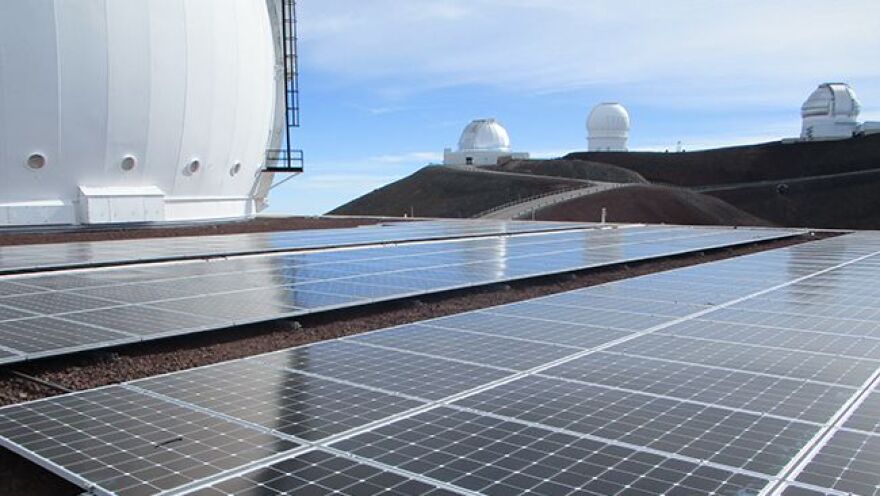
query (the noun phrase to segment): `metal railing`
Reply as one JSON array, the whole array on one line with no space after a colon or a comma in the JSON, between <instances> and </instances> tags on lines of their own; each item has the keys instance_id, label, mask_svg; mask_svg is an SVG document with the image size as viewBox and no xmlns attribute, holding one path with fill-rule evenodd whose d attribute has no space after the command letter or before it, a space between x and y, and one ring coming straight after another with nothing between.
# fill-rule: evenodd
<instances>
[{"instance_id":1,"label":"metal railing","mask_svg":"<svg viewBox=\"0 0 880 496\"><path fill-rule=\"evenodd\" d=\"M480 218L505 209L518 205L534 201L539 199L548 197L579 190L584 189L583 187L573 187L571 188L548 192L533 196L523 198L494 207L478 213L470 217L473 218Z\"/></svg>"},{"instance_id":2,"label":"metal railing","mask_svg":"<svg viewBox=\"0 0 880 496\"><path fill-rule=\"evenodd\" d=\"M281 24L282 30L282 45L284 62L285 106L285 121L286 125L283 149L267 149L266 166L266 172L284 172L299 173L304 170L303 151L292 148L292 134L294 129L300 127L300 104L298 47L298 31L296 9L296 0L281 0L282 14Z\"/></svg>"}]
</instances>

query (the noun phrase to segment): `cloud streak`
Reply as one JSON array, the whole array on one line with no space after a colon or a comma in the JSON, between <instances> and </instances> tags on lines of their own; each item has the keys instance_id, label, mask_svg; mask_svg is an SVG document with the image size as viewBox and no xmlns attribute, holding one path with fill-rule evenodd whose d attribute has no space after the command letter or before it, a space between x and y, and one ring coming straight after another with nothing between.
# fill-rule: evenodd
<instances>
[{"instance_id":1,"label":"cloud streak","mask_svg":"<svg viewBox=\"0 0 880 496\"><path fill-rule=\"evenodd\" d=\"M632 96L667 97L671 102L697 93L707 98L741 99L747 103L777 97L797 85L798 95L810 89L799 87L804 79L815 81L840 78L880 78L880 67L875 60L880 47L880 3L873 0L847 0L831 3L813 0L710 2L695 0L645 2L610 0L412 0L401 2L395 0L336 0L332 2L303 2L303 50L312 65L350 82L380 81L388 95L406 96L407 92L467 84L488 85L508 91L533 93L566 92L612 85L630 89Z\"/></svg>"}]
</instances>

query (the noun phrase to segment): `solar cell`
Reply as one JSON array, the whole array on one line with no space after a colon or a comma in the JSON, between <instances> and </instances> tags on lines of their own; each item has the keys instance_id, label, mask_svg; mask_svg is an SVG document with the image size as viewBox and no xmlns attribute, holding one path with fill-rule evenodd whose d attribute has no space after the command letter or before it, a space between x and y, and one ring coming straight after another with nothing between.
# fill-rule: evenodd
<instances>
[{"instance_id":1,"label":"solar cell","mask_svg":"<svg viewBox=\"0 0 880 496\"><path fill-rule=\"evenodd\" d=\"M880 495L880 437L858 432L838 431L824 447L814 456L810 462L798 476L796 481L849 493L870 496Z\"/></svg>"},{"instance_id":2,"label":"solar cell","mask_svg":"<svg viewBox=\"0 0 880 496\"><path fill-rule=\"evenodd\" d=\"M576 494L626 494L630 495L667 494L671 496L699 494L755 494L768 483L755 475L747 475L596 440L578 437L544 428L448 408L438 408L334 444L335 448L488 495L535 494L571 495Z\"/></svg>"},{"instance_id":3,"label":"solar cell","mask_svg":"<svg viewBox=\"0 0 880 496\"><path fill-rule=\"evenodd\" d=\"M321 450L315 450L226 480L188 494L192 496L241 496L258 494L264 496L277 496L293 494L313 495L362 496L371 495L404 496L418 495L429 496L446 496L457 494L396 473L390 472Z\"/></svg>"},{"instance_id":4,"label":"solar cell","mask_svg":"<svg viewBox=\"0 0 880 496\"><path fill-rule=\"evenodd\" d=\"M18 284L12 281L0 281L0 297L13 296L31 293L41 290L40 289L30 286Z\"/></svg>"},{"instance_id":5,"label":"solar cell","mask_svg":"<svg viewBox=\"0 0 880 496\"><path fill-rule=\"evenodd\" d=\"M496 313L502 315L522 316L556 322L578 324L583 324L626 331L640 331L645 330L668 321L669 317L665 316L591 308L565 307L553 305L547 305L539 302L526 302L494 309L485 310L489 313Z\"/></svg>"},{"instance_id":6,"label":"solar cell","mask_svg":"<svg viewBox=\"0 0 880 496\"><path fill-rule=\"evenodd\" d=\"M490 383L509 375L509 371L434 358L402 351L383 349L358 344L352 341L334 341L282 351L249 359L275 367L298 370L308 373L431 400L437 400Z\"/></svg>"},{"instance_id":7,"label":"solar cell","mask_svg":"<svg viewBox=\"0 0 880 496\"><path fill-rule=\"evenodd\" d=\"M0 323L8 321L12 321L23 318L34 317L36 314L32 312L0 305Z\"/></svg>"},{"instance_id":8,"label":"solar cell","mask_svg":"<svg viewBox=\"0 0 880 496\"><path fill-rule=\"evenodd\" d=\"M132 386L258 425L303 440L314 441L382 419L422 405L421 401L316 377L281 368L271 368L254 361L239 361L224 365L197 369L192 371L133 382Z\"/></svg>"},{"instance_id":9,"label":"solar cell","mask_svg":"<svg viewBox=\"0 0 880 496\"><path fill-rule=\"evenodd\" d=\"M468 313L435 319L425 323L427 326L462 330L535 341L552 344L582 348L591 348L627 336L628 332L615 330L594 326L551 321L479 312Z\"/></svg>"},{"instance_id":10,"label":"solar cell","mask_svg":"<svg viewBox=\"0 0 880 496\"><path fill-rule=\"evenodd\" d=\"M816 488L812 488L788 484L781 493L781 496L814 496L837 495L842 496L847 493L840 493L828 490L823 490Z\"/></svg>"},{"instance_id":11,"label":"solar cell","mask_svg":"<svg viewBox=\"0 0 880 496\"><path fill-rule=\"evenodd\" d=\"M420 353L425 353L433 356L454 359L476 364L483 364L513 370L527 370L543 364L579 352L573 348L474 333L449 330L419 325L408 325L377 333L372 333L350 338L355 342Z\"/></svg>"},{"instance_id":12,"label":"solar cell","mask_svg":"<svg viewBox=\"0 0 880 496\"><path fill-rule=\"evenodd\" d=\"M143 394L116 386L0 409L0 443L27 456L52 460L56 470L72 474L106 492L122 496L152 494L173 489L242 465L292 450L298 444L209 415Z\"/></svg>"},{"instance_id":13,"label":"solar cell","mask_svg":"<svg viewBox=\"0 0 880 496\"><path fill-rule=\"evenodd\" d=\"M134 338L129 334L110 330L72 321L48 317L38 317L8 322L0 322L0 346L21 352L21 359L27 354L39 354L48 349L62 348L69 349L87 349L97 344L119 344L125 342L131 342Z\"/></svg>"},{"instance_id":14,"label":"solar cell","mask_svg":"<svg viewBox=\"0 0 880 496\"><path fill-rule=\"evenodd\" d=\"M653 395L629 392L546 377L529 376L458 401L456 405L598 437L627 443L770 475L778 473L788 462L792 453L802 448L819 429L816 425Z\"/></svg>"},{"instance_id":15,"label":"solar cell","mask_svg":"<svg viewBox=\"0 0 880 496\"><path fill-rule=\"evenodd\" d=\"M857 430L880 435L880 393L875 389L865 397L862 403L852 413L844 425L845 428Z\"/></svg>"},{"instance_id":16,"label":"solar cell","mask_svg":"<svg viewBox=\"0 0 880 496\"><path fill-rule=\"evenodd\" d=\"M780 416L798 420L821 423L828 422L854 392L853 388L813 382L766 374L748 373L720 367L705 366L604 352L599 352L570 361L547 370L542 374L628 390L638 391Z\"/></svg>"},{"instance_id":17,"label":"solar cell","mask_svg":"<svg viewBox=\"0 0 880 496\"><path fill-rule=\"evenodd\" d=\"M838 335L824 332L807 332L791 329L780 329L769 326L757 326L700 320L694 320L663 330L660 334L666 334L731 343L759 345L763 347L805 351L820 354L827 354L876 360L880 360L880 339ZM714 313L707 316L709 320L714 317Z\"/></svg>"},{"instance_id":18,"label":"solar cell","mask_svg":"<svg viewBox=\"0 0 880 496\"><path fill-rule=\"evenodd\" d=\"M37 294L7 297L0 300L4 306L41 315L57 315L85 310L110 307L120 305L113 301L60 292L50 292Z\"/></svg>"},{"instance_id":19,"label":"solar cell","mask_svg":"<svg viewBox=\"0 0 880 496\"><path fill-rule=\"evenodd\" d=\"M703 310L708 306L703 304L691 304L679 302L642 301L625 298L619 298L599 295L586 291L576 291L538 299L541 304L547 305L620 311L641 313L671 317L683 317Z\"/></svg>"},{"instance_id":20,"label":"solar cell","mask_svg":"<svg viewBox=\"0 0 880 496\"><path fill-rule=\"evenodd\" d=\"M0 364L20 360L20 355L9 350L4 349L0 349Z\"/></svg>"},{"instance_id":21,"label":"solar cell","mask_svg":"<svg viewBox=\"0 0 880 496\"><path fill-rule=\"evenodd\" d=\"M740 308L714 312L711 317L713 321L747 324L754 324L778 328L841 334L848 334L862 336L871 336L880 338L880 323L856 321L832 317L813 316L790 314L777 314L765 312L755 312Z\"/></svg>"},{"instance_id":22,"label":"solar cell","mask_svg":"<svg viewBox=\"0 0 880 496\"><path fill-rule=\"evenodd\" d=\"M269 320L283 318L296 312L296 307L277 300L268 300L249 294L250 292L219 294L193 297L150 304L147 308L195 315L207 319L213 319L227 323L225 327L262 320ZM283 294L283 290L275 290L276 294Z\"/></svg>"},{"instance_id":23,"label":"solar cell","mask_svg":"<svg viewBox=\"0 0 880 496\"><path fill-rule=\"evenodd\" d=\"M65 315L64 320L78 322L84 327L95 326L130 335L141 337L145 336L158 337L164 333L177 334L191 330L211 329L224 325L224 321L216 318L195 315L188 313L168 311L157 308L138 306L124 306L113 308L89 311ZM53 325L48 327L54 332L57 328ZM45 345L37 348L46 349ZM17 326L16 322L11 324Z\"/></svg>"},{"instance_id":24,"label":"solar cell","mask_svg":"<svg viewBox=\"0 0 880 496\"><path fill-rule=\"evenodd\" d=\"M648 335L614 346L610 351L636 356L661 359L706 365L711 365L749 372L765 373L798 379L852 386L859 386L868 378L877 366L874 361L819 355L797 351L788 351L744 344L734 344L700 340L669 335Z\"/></svg>"}]
</instances>

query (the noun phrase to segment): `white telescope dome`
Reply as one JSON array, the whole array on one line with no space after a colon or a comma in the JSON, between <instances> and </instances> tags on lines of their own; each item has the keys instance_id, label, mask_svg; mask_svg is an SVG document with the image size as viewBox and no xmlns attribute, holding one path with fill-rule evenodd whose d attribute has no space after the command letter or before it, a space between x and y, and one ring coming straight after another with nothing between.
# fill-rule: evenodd
<instances>
[{"instance_id":1,"label":"white telescope dome","mask_svg":"<svg viewBox=\"0 0 880 496\"><path fill-rule=\"evenodd\" d=\"M626 151L630 128L630 116L625 107L618 103L602 103L593 108L587 120L589 151Z\"/></svg>"},{"instance_id":2,"label":"white telescope dome","mask_svg":"<svg viewBox=\"0 0 880 496\"><path fill-rule=\"evenodd\" d=\"M277 131L278 54L276 17L266 0L18 0L0 2L0 174L4 178L0 196L0 225L186 220L245 217L257 212L266 150ZM105 205L103 215L90 210L89 203Z\"/></svg>"},{"instance_id":3,"label":"white telescope dome","mask_svg":"<svg viewBox=\"0 0 880 496\"><path fill-rule=\"evenodd\" d=\"M459 143L459 151L510 151L511 147L511 141L508 133L504 126L500 124L496 119L481 119L475 120L468 124L462 133Z\"/></svg>"},{"instance_id":4,"label":"white telescope dome","mask_svg":"<svg viewBox=\"0 0 880 496\"><path fill-rule=\"evenodd\" d=\"M801 113L803 120L802 138L807 140L820 139L841 139L851 137L858 125L858 119L861 109L861 105L853 89L847 83L823 83L809 97L802 106Z\"/></svg>"}]
</instances>

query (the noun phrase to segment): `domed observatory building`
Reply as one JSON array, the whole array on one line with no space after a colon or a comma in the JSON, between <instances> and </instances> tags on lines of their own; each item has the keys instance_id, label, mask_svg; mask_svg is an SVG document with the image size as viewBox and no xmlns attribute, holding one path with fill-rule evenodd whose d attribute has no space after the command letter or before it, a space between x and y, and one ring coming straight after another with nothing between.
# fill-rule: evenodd
<instances>
[{"instance_id":1,"label":"domed observatory building","mask_svg":"<svg viewBox=\"0 0 880 496\"><path fill-rule=\"evenodd\" d=\"M625 107L618 103L603 103L593 108L587 120L589 151L598 152L602 151L623 152L627 151L630 128L630 116Z\"/></svg>"},{"instance_id":2,"label":"domed observatory building","mask_svg":"<svg viewBox=\"0 0 880 496\"><path fill-rule=\"evenodd\" d=\"M457 152L447 148L444 153L444 165L456 165L481 166L496 165L500 159L528 159L530 154L512 152L510 136L504 126L494 119L476 119L466 126L460 138Z\"/></svg>"},{"instance_id":3,"label":"domed observatory building","mask_svg":"<svg viewBox=\"0 0 880 496\"><path fill-rule=\"evenodd\" d=\"M801 111L803 122L801 139L806 141L817 140L829 140L844 139L852 137L859 127L858 119L861 109L860 103L853 89L845 83L826 83L819 86L810 96L803 105Z\"/></svg>"},{"instance_id":4,"label":"domed observatory building","mask_svg":"<svg viewBox=\"0 0 880 496\"><path fill-rule=\"evenodd\" d=\"M272 179L267 163L267 149L278 148L286 130L287 38L281 35L282 18L289 13L281 0L174 0L152 1L116 0L28 0L0 2L0 226L21 225L185 221L248 218L264 207Z\"/></svg>"}]
</instances>

